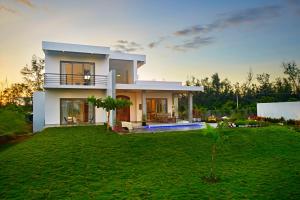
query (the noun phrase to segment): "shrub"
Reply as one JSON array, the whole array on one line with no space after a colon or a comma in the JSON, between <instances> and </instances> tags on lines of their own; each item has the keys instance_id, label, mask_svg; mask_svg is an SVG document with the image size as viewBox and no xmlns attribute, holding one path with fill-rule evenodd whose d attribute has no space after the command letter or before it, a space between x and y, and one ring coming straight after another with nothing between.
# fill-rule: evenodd
<instances>
[{"instance_id":1,"label":"shrub","mask_svg":"<svg viewBox=\"0 0 300 200\"><path fill-rule=\"evenodd\" d=\"M239 120L245 120L246 118L245 114L241 111L236 111L238 112L234 112L230 117L230 119L234 121Z\"/></svg>"},{"instance_id":2,"label":"shrub","mask_svg":"<svg viewBox=\"0 0 300 200\"><path fill-rule=\"evenodd\" d=\"M256 126L259 125L259 122L258 122L254 120L248 120L247 123L248 121L248 125L252 126Z\"/></svg>"},{"instance_id":3,"label":"shrub","mask_svg":"<svg viewBox=\"0 0 300 200\"><path fill-rule=\"evenodd\" d=\"M289 125L298 125L299 127L300 123L300 120L294 120L290 119L286 121L286 124Z\"/></svg>"},{"instance_id":4,"label":"shrub","mask_svg":"<svg viewBox=\"0 0 300 200\"><path fill-rule=\"evenodd\" d=\"M7 109L1 109L0 112L0 135L12 134L16 134L25 133L29 132L29 125L26 123L24 114L17 111L15 111Z\"/></svg>"},{"instance_id":5,"label":"shrub","mask_svg":"<svg viewBox=\"0 0 300 200\"><path fill-rule=\"evenodd\" d=\"M238 126L243 126L247 125L247 121L245 120L237 120L236 119L235 124L238 128Z\"/></svg>"},{"instance_id":6,"label":"shrub","mask_svg":"<svg viewBox=\"0 0 300 200\"><path fill-rule=\"evenodd\" d=\"M264 122L265 121L273 123L285 123L285 119L283 117L279 118L270 118L266 117L268 118L264 118Z\"/></svg>"}]
</instances>

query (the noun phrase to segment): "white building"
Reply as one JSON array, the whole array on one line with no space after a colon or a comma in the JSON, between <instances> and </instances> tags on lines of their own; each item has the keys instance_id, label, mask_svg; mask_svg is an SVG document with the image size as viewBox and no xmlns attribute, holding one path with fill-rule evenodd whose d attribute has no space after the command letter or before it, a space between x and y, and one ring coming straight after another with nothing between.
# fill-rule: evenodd
<instances>
[{"instance_id":1,"label":"white building","mask_svg":"<svg viewBox=\"0 0 300 200\"><path fill-rule=\"evenodd\" d=\"M292 119L293 120L300 120L300 101L296 101L298 102L282 102L262 103L257 103L257 116L263 117L276 118L278 119L282 117L286 120Z\"/></svg>"},{"instance_id":2,"label":"white building","mask_svg":"<svg viewBox=\"0 0 300 200\"><path fill-rule=\"evenodd\" d=\"M71 124L102 123L106 121L106 113L101 109L95 108L87 103L87 98L92 95L98 98L107 96L111 96L115 98L125 98L130 100L133 104L129 108L121 109L112 114L115 119L121 121L141 122L143 114L150 121L155 121L158 117L173 118L178 117L178 93L189 93L189 120L192 120L192 92L197 91L203 91L203 87L185 86L180 82L154 81L137 80L138 69L144 65L146 61L146 55L129 54L111 51L112 50L108 47L59 43L51 42L43 42L42 45L45 56L45 81L44 85L45 93L34 95L34 115L39 116L34 119L34 131L40 130L46 126L53 126Z\"/></svg>"}]
</instances>

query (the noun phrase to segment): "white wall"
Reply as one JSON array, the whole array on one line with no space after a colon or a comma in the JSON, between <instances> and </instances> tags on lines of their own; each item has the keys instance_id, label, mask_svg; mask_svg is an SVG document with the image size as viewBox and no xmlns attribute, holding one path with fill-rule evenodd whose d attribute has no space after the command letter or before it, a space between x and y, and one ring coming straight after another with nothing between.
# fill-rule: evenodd
<instances>
[{"instance_id":1,"label":"white wall","mask_svg":"<svg viewBox=\"0 0 300 200\"><path fill-rule=\"evenodd\" d=\"M34 92L33 95L33 131L34 133L39 131L43 130L45 123L45 102L45 93L40 91L38 92Z\"/></svg>"},{"instance_id":2,"label":"white wall","mask_svg":"<svg viewBox=\"0 0 300 200\"><path fill-rule=\"evenodd\" d=\"M95 64L95 74L98 75L107 75L109 71L109 60L106 56L102 55L83 54L73 53L66 53L58 52L60 53L51 52L47 52L45 58L45 73L60 73L60 61L67 61L88 62L94 62Z\"/></svg>"},{"instance_id":3,"label":"white wall","mask_svg":"<svg viewBox=\"0 0 300 200\"><path fill-rule=\"evenodd\" d=\"M287 102L267 103L258 103L257 106L257 116L275 118L279 118L284 117L286 120L291 119L300 120L300 101L296 102Z\"/></svg>"},{"instance_id":4,"label":"white wall","mask_svg":"<svg viewBox=\"0 0 300 200\"><path fill-rule=\"evenodd\" d=\"M106 96L106 91L104 90L90 90L68 89L69 90L62 89L50 89L46 91L45 92L45 124L48 125L59 125L60 123L60 98L88 98L88 97L93 95L97 98ZM95 113L95 119L96 123L106 122L106 115L104 110L96 108Z\"/></svg>"}]
</instances>

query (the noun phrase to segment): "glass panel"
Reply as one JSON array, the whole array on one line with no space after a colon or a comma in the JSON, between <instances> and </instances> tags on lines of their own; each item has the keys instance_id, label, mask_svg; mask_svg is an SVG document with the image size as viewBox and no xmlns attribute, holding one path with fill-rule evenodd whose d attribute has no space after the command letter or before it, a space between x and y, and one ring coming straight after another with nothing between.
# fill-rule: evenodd
<instances>
[{"instance_id":1,"label":"glass panel","mask_svg":"<svg viewBox=\"0 0 300 200\"><path fill-rule=\"evenodd\" d=\"M151 98L150 98L146 100L147 106L147 118L151 120L155 118L156 117L158 113L165 114L169 113L168 112L167 107L167 99Z\"/></svg>"},{"instance_id":2,"label":"glass panel","mask_svg":"<svg viewBox=\"0 0 300 200\"><path fill-rule=\"evenodd\" d=\"M84 83L84 71L83 64L81 63L73 63L73 84L78 85L83 85Z\"/></svg>"},{"instance_id":3,"label":"glass panel","mask_svg":"<svg viewBox=\"0 0 300 200\"><path fill-rule=\"evenodd\" d=\"M84 81L84 85L93 85L95 84L94 73L94 65L89 63L85 63L83 67Z\"/></svg>"},{"instance_id":4,"label":"glass panel","mask_svg":"<svg viewBox=\"0 0 300 200\"><path fill-rule=\"evenodd\" d=\"M62 101L61 104L61 124L67 124L67 117L68 113L67 115L68 111L67 113L68 107L67 109L68 104L67 106L67 101Z\"/></svg>"},{"instance_id":5,"label":"glass panel","mask_svg":"<svg viewBox=\"0 0 300 200\"><path fill-rule=\"evenodd\" d=\"M94 107L91 105L89 105L86 99L62 99L61 102L61 124L74 124L89 123L93 123L95 122L94 111Z\"/></svg>"},{"instance_id":6,"label":"glass panel","mask_svg":"<svg viewBox=\"0 0 300 200\"><path fill-rule=\"evenodd\" d=\"M66 84L85 85L93 85L95 84L94 69L94 63L85 63L79 62L63 61L65 62L61 62L61 70L60 83L62 84Z\"/></svg>"},{"instance_id":7,"label":"glass panel","mask_svg":"<svg viewBox=\"0 0 300 200\"><path fill-rule=\"evenodd\" d=\"M160 104L161 108L160 112L163 113L167 113L167 100L165 99L160 99Z\"/></svg>"},{"instance_id":8,"label":"glass panel","mask_svg":"<svg viewBox=\"0 0 300 200\"><path fill-rule=\"evenodd\" d=\"M62 64L62 68L61 71L62 69L60 80L61 80L61 84L72 84L72 64L67 62L63 62Z\"/></svg>"}]
</instances>

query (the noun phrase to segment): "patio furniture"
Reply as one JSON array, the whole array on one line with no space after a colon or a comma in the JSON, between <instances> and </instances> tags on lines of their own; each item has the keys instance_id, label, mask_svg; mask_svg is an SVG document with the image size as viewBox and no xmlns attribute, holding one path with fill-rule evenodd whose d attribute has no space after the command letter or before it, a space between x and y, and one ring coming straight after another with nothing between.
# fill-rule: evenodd
<instances>
[{"instance_id":1,"label":"patio furniture","mask_svg":"<svg viewBox=\"0 0 300 200\"><path fill-rule=\"evenodd\" d=\"M155 121L163 123L176 123L176 117L172 117L170 113L157 113L156 115L156 119Z\"/></svg>"},{"instance_id":2,"label":"patio furniture","mask_svg":"<svg viewBox=\"0 0 300 200\"><path fill-rule=\"evenodd\" d=\"M131 122L122 121L121 124L122 128L126 128L130 131L134 130L133 129L133 126Z\"/></svg>"}]
</instances>

